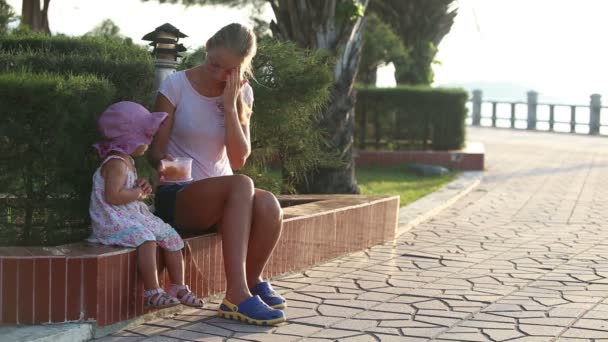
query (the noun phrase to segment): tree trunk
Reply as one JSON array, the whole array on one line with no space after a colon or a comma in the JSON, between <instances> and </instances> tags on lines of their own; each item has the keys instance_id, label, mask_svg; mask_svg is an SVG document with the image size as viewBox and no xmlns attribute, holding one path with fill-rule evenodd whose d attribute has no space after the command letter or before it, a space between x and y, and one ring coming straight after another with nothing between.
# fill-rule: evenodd
<instances>
[{"instance_id":1,"label":"tree trunk","mask_svg":"<svg viewBox=\"0 0 608 342\"><path fill-rule=\"evenodd\" d=\"M339 160L344 164L338 167L324 168L319 168L308 173L305 181L295 186L298 193L326 193L330 194L347 193L359 193L359 189L355 177L355 165L353 156L354 134L354 116L355 94L354 87L347 88L342 84L336 84L332 92L332 100L323 114L319 123L319 128L327 130L328 136L328 142L332 152L339 154Z\"/></svg>"},{"instance_id":2,"label":"tree trunk","mask_svg":"<svg viewBox=\"0 0 608 342\"><path fill-rule=\"evenodd\" d=\"M40 0L22 0L22 22L28 25L31 30L35 32L41 32L45 33L50 34L48 19L48 11L50 0L44 0L44 4L41 10L40 4Z\"/></svg>"},{"instance_id":3,"label":"tree trunk","mask_svg":"<svg viewBox=\"0 0 608 342\"><path fill-rule=\"evenodd\" d=\"M377 74L378 68L376 67L369 71L368 74L367 78L368 82L367 84L373 87L375 87L377 82Z\"/></svg>"},{"instance_id":4,"label":"tree trunk","mask_svg":"<svg viewBox=\"0 0 608 342\"><path fill-rule=\"evenodd\" d=\"M432 65L438 51L434 45L430 42L417 42L410 53L411 60L398 60L394 62L395 68L395 77L397 84L418 85L428 85L432 83L434 78L434 74L432 69Z\"/></svg>"},{"instance_id":5,"label":"tree trunk","mask_svg":"<svg viewBox=\"0 0 608 342\"><path fill-rule=\"evenodd\" d=\"M341 0L311 1L269 0L277 20L270 25L275 38L293 41L302 48L329 50L337 59L334 71L335 81L330 102L320 116L319 127L327 133L327 150L338 155L342 165L338 167L323 167L308 173L305 180L294 187L300 193L359 193L354 171L355 167L353 157L355 92L354 85L361 56L362 34L365 20L362 16L349 23L339 23L336 17L336 4ZM369 0L365 0L363 5L365 9Z\"/></svg>"}]
</instances>

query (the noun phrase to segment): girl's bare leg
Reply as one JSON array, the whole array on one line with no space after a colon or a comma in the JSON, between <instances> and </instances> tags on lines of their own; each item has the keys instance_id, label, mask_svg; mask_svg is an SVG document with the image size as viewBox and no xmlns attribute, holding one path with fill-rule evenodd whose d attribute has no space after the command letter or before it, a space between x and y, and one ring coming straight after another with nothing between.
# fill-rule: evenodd
<instances>
[{"instance_id":1,"label":"girl's bare leg","mask_svg":"<svg viewBox=\"0 0 608 342\"><path fill-rule=\"evenodd\" d=\"M157 245L155 241L147 241L140 245L137 249L137 255L138 267L139 271L142 276L145 290L149 290L159 288L158 273L157 269L156 256L156 247Z\"/></svg>"},{"instance_id":2,"label":"girl's bare leg","mask_svg":"<svg viewBox=\"0 0 608 342\"><path fill-rule=\"evenodd\" d=\"M184 285L184 263L182 254L181 250L175 251L170 251L163 248L164 257L167 269L172 283L178 285Z\"/></svg>"}]
</instances>

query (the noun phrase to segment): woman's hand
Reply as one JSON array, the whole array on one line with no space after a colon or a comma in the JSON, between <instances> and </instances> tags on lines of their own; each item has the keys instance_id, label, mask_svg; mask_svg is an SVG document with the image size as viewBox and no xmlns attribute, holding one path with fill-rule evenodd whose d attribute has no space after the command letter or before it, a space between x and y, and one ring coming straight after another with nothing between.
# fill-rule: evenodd
<instances>
[{"instance_id":1,"label":"woman's hand","mask_svg":"<svg viewBox=\"0 0 608 342\"><path fill-rule=\"evenodd\" d=\"M224 94L224 108L226 114L230 112L235 113L237 112L237 108L236 101L241 91L242 86L245 82L241 78L241 71L239 66L230 72L227 77L225 86L223 94Z\"/></svg>"},{"instance_id":2,"label":"woman's hand","mask_svg":"<svg viewBox=\"0 0 608 342\"><path fill-rule=\"evenodd\" d=\"M235 69L227 76L224 92L224 107L225 129L225 145L228 158L233 169L238 169L242 167L250 153L251 149L249 139L249 126L248 122L241 122L241 113L238 113L236 100L240 94L242 87L245 82L241 79L241 72L240 67Z\"/></svg>"}]
</instances>

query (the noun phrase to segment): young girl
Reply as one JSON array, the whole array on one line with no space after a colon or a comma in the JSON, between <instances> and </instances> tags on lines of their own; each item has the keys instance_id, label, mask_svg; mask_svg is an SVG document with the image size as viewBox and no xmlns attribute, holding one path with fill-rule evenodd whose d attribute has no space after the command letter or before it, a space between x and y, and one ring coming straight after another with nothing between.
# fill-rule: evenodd
<instances>
[{"instance_id":1,"label":"young girl","mask_svg":"<svg viewBox=\"0 0 608 342\"><path fill-rule=\"evenodd\" d=\"M203 307L203 301L195 296L184 282L184 266L181 251L185 243L173 228L151 213L142 201L151 194L152 189L148 181L137 177L133 156L143 155L162 122L167 118L167 113L159 112L150 113L147 109L137 103L124 101L114 104L107 108L99 118L98 125L103 140L93 146L103 161L93 176L93 187L90 206L90 214L92 222L92 235L88 241L109 245L117 245L137 248L138 267L143 279L144 287L144 307L160 308L183 304L195 307ZM167 294L160 288L157 275L156 252L157 244L162 248L172 284Z\"/></svg>"}]
</instances>

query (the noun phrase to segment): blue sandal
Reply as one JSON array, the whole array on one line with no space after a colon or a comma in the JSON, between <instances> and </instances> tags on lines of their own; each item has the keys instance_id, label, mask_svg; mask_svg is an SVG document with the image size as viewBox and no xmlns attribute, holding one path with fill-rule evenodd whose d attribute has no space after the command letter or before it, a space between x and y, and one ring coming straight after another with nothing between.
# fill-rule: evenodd
<instances>
[{"instance_id":1,"label":"blue sandal","mask_svg":"<svg viewBox=\"0 0 608 342\"><path fill-rule=\"evenodd\" d=\"M285 309L287 306L285 298L284 298L274 290L269 282L262 282L257 284L257 285L250 289L253 296L257 295L269 306L274 309Z\"/></svg>"},{"instance_id":2,"label":"blue sandal","mask_svg":"<svg viewBox=\"0 0 608 342\"><path fill-rule=\"evenodd\" d=\"M256 295L246 300L238 305L233 304L226 299L224 299L218 310L218 315L223 318L240 321L243 321L250 324L263 325L274 325L286 321L286 317L283 311L274 309L270 307L260 299L260 297Z\"/></svg>"}]
</instances>

